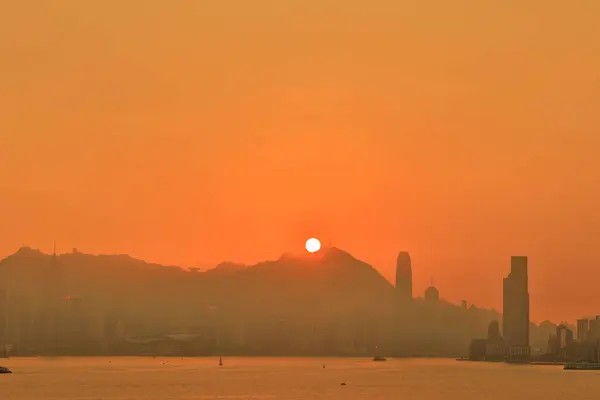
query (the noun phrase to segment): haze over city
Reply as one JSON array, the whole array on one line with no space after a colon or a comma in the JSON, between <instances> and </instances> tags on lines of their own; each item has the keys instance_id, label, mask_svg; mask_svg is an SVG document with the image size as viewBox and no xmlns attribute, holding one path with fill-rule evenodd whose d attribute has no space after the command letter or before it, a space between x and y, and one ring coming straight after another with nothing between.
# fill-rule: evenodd
<instances>
[{"instance_id":1,"label":"haze over city","mask_svg":"<svg viewBox=\"0 0 600 400\"><path fill-rule=\"evenodd\" d=\"M302 252L306 238L317 237L372 265L392 282L398 250L411 252L415 293L422 294L433 278L444 299L502 310L501 279L508 274L511 255L528 255L532 321L570 320L599 313L600 301L597 295L600 225L600 167L597 156L600 146L600 35L597 28L599 2L527 1L490 2L456 1L375 1L370 8L357 1L206 1L169 3L156 0L87 2L11 1L0 15L0 49L3 55L0 72L0 259L27 245L50 254L55 239L60 253L76 248L88 253L126 254L161 264L211 268L224 260L252 264L290 252Z\"/></svg>"}]
</instances>

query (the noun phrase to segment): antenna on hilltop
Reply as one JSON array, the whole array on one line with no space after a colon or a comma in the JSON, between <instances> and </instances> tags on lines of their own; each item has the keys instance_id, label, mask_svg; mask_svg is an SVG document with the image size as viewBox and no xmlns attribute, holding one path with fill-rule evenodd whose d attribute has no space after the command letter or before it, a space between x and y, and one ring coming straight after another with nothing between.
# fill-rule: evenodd
<instances>
[{"instance_id":1,"label":"antenna on hilltop","mask_svg":"<svg viewBox=\"0 0 600 400\"><path fill-rule=\"evenodd\" d=\"M54 238L53 243L53 255L56 256L56 241Z\"/></svg>"}]
</instances>

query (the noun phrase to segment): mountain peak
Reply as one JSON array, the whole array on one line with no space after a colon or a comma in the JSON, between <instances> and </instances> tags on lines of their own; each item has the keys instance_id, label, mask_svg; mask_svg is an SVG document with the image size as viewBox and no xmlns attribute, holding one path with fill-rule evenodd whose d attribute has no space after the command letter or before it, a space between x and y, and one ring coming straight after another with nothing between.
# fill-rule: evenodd
<instances>
[{"instance_id":1,"label":"mountain peak","mask_svg":"<svg viewBox=\"0 0 600 400\"><path fill-rule=\"evenodd\" d=\"M331 260L338 260L343 261L348 260L357 260L351 254L346 251L343 250L336 247L329 247L322 250L320 250L324 253L324 257Z\"/></svg>"},{"instance_id":2,"label":"mountain peak","mask_svg":"<svg viewBox=\"0 0 600 400\"><path fill-rule=\"evenodd\" d=\"M43 254L40 250L36 249L31 248L33 247L26 246L24 246L20 248L13 254L16 255L39 255Z\"/></svg>"},{"instance_id":3,"label":"mountain peak","mask_svg":"<svg viewBox=\"0 0 600 400\"><path fill-rule=\"evenodd\" d=\"M282 254L278 261L307 261L312 260L322 262L330 262L334 261L341 262L356 260L352 255L345 251L335 247L325 247L318 251L313 253L306 252L298 253L293 253L289 252Z\"/></svg>"}]
</instances>

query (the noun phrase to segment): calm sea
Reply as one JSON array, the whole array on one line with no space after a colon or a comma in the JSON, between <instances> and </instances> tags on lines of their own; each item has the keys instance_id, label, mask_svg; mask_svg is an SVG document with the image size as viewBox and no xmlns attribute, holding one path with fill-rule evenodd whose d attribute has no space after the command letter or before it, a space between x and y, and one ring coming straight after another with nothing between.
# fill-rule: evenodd
<instances>
[{"instance_id":1,"label":"calm sea","mask_svg":"<svg viewBox=\"0 0 600 400\"><path fill-rule=\"evenodd\" d=\"M0 375L0 400L172 400L211 399L329 399L349 400L358 399L417 399L422 400L445 399L483 399L487 400L526 399L530 400L571 398L596 400L600 398L600 371L563 371L562 367L550 366L507 365L500 363L475 363L436 359L391 359L385 362L373 362L369 359L313 358L224 358L224 365L219 368L217 358L116 358L64 358L52 360L36 359L0 359L0 363L13 369L13 374Z\"/></svg>"}]
</instances>

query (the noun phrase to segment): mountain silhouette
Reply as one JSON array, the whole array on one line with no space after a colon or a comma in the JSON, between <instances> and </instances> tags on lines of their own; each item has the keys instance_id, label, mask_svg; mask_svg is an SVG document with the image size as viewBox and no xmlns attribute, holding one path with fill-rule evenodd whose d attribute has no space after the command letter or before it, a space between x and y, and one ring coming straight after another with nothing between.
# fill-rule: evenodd
<instances>
[{"instance_id":1,"label":"mountain silhouette","mask_svg":"<svg viewBox=\"0 0 600 400\"><path fill-rule=\"evenodd\" d=\"M285 255L275 261L263 262L239 271L231 280L229 289L236 293L243 293L254 307L267 303L271 312L297 311L314 312L365 312L381 309L387 309L392 305L393 287L378 271L368 264L356 259L346 252L336 248L328 248L312 254L294 255Z\"/></svg>"},{"instance_id":2,"label":"mountain silhouette","mask_svg":"<svg viewBox=\"0 0 600 400\"><path fill-rule=\"evenodd\" d=\"M385 308L392 303L393 286L373 267L336 248L327 248L313 254L285 255L277 260L263 262L248 266L226 262L204 272L192 271L177 267L149 263L124 255L89 255L77 251L57 255L53 262L53 256L24 246L14 254L0 261L0 279L4 282L9 281L13 291L40 301L48 271L54 269L60 272L61 285L67 295L92 299L101 303L109 301L129 305L133 311L149 306L155 307L155 313L173 306L182 314L186 314L183 310L193 304L195 309L218 308L226 312L315 313L350 313Z\"/></svg>"}]
</instances>

